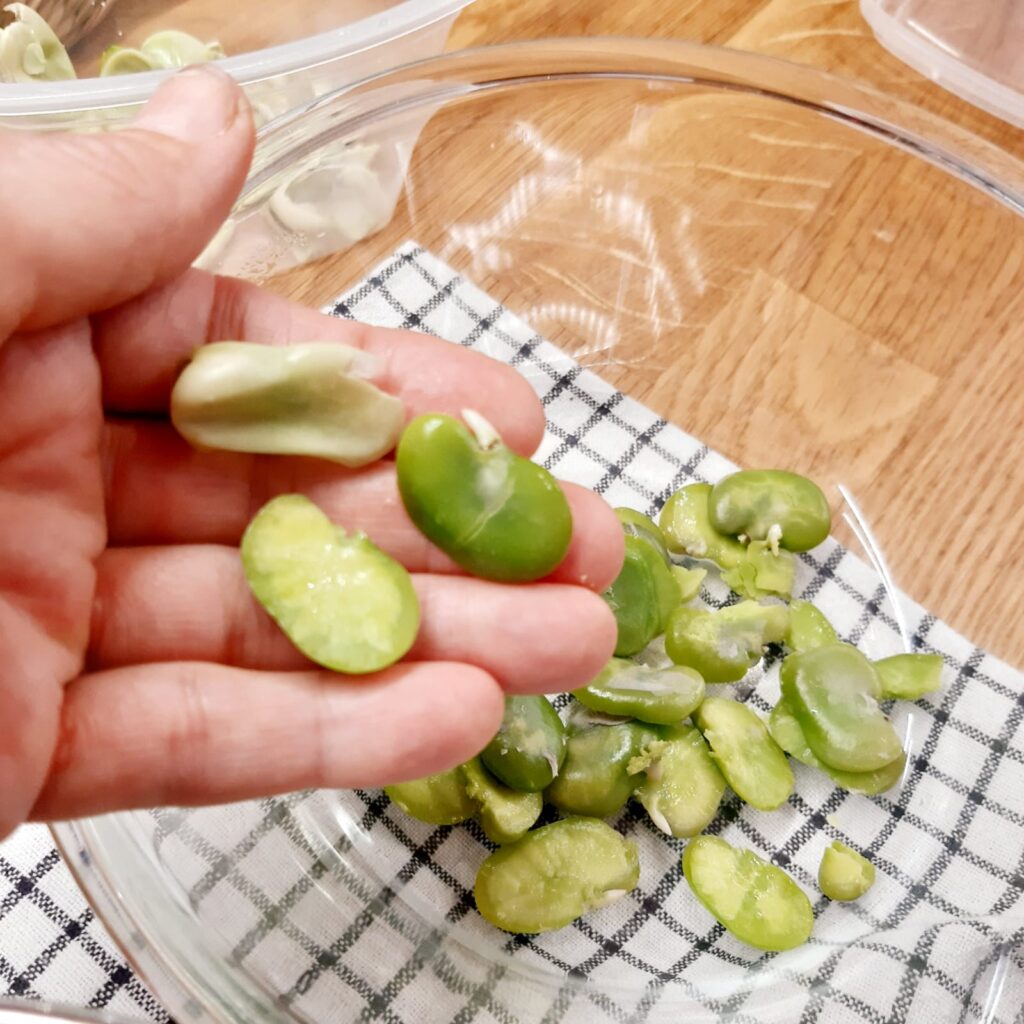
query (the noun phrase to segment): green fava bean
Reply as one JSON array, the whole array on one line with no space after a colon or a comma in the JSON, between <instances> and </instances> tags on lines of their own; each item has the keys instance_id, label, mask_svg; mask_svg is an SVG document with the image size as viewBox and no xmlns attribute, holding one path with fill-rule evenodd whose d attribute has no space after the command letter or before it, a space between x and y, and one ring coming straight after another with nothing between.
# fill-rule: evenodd
<instances>
[{"instance_id":1,"label":"green fava bean","mask_svg":"<svg viewBox=\"0 0 1024 1024\"><path fill-rule=\"evenodd\" d=\"M619 635L614 653L618 656L628 656L638 652L663 630L668 617L679 604L679 587L670 567L664 562L650 544L642 538L627 535L625 539L625 553L623 565L618 576L603 596L615 615Z\"/></svg>"},{"instance_id":2,"label":"green fava bean","mask_svg":"<svg viewBox=\"0 0 1024 1024\"><path fill-rule=\"evenodd\" d=\"M560 929L589 911L606 906L635 888L639 879L639 864L636 846L602 821L573 816L528 832L522 839L491 854L480 867L473 892L480 915L497 928L513 933L533 934Z\"/></svg>"},{"instance_id":3,"label":"green fava bean","mask_svg":"<svg viewBox=\"0 0 1024 1024\"><path fill-rule=\"evenodd\" d=\"M715 611L685 607L678 608L670 619L666 632L666 652L675 663L693 668L709 683L738 681L760 660L766 644L780 642L785 635L788 624L788 611L783 605L761 605L751 601L744 601Z\"/></svg>"},{"instance_id":4,"label":"green fava bean","mask_svg":"<svg viewBox=\"0 0 1024 1024\"><path fill-rule=\"evenodd\" d=\"M733 591L749 599L756 599L775 596L787 598L791 595L795 579L796 563L795 556L787 550L779 549L773 552L767 541L754 541L749 544L741 561L733 567L722 572L722 579Z\"/></svg>"},{"instance_id":5,"label":"green fava bean","mask_svg":"<svg viewBox=\"0 0 1024 1024\"><path fill-rule=\"evenodd\" d=\"M503 720L498 732L480 754L480 758L489 771L508 787L525 792L539 792L548 787L557 775L566 753L565 728L555 709L544 696L507 696Z\"/></svg>"},{"instance_id":6,"label":"green fava bean","mask_svg":"<svg viewBox=\"0 0 1024 1024\"><path fill-rule=\"evenodd\" d=\"M838 841L834 841L824 852L820 865L818 875L819 887L824 895L832 900L845 902L855 900L864 895L875 882L875 867L858 852Z\"/></svg>"},{"instance_id":7,"label":"green fava bean","mask_svg":"<svg viewBox=\"0 0 1024 1024\"><path fill-rule=\"evenodd\" d=\"M488 839L499 846L515 842L528 832L538 819L543 808L543 794L536 792L522 792L509 788L492 777L480 763L478 759L474 758L460 767L467 797L476 805L476 817Z\"/></svg>"},{"instance_id":8,"label":"green fava bean","mask_svg":"<svg viewBox=\"0 0 1024 1024\"><path fill-rule=\"evenodd\" d=\"M745 802L760 810L772 810L784 804L793 790L794 778L785 754L771 736L765 723L746 705L724 698L707 698L694 715L694 721L709 746L711 755L731 788Z\"/></svg>"},{"instance_id":9,"label":"green fava bean","mask_svg":"<svg viewBox=\"0 0 1024 1024\"><path fill-rule=\"evenodd\" d=\"M614 510L626 536L633 536L646 541L655 549L666 563L670 562L668 550L660 527L649 517L635 510L623 507L619 507Z\"/></svg>"},{"instance_id":10,"label":"green fava bean","mask_svg":"<svg viewBox=\"0 0 1024 1024\"><path fill-rule=\"evenodd\" d=\"M379 459L396 445L405 414L401 401L377 388L366 377L366 353L343 345L322 343L281 346L225 341L199 347L177 380L171 393L170 414L175 428L191 445L201 448L257 453L316 457L357 468Z\"/></svg>"},{"instance_id":11,"label":"green fava bean","mask_svg":"<svg viewBox=\"0 0 1024 1024\"><path fill-rule=\"evenodd\" d=\"M548 575L564 558L571 538L572 522L568 501L549 471L510 450L483 417L469 409L462 412L468 426L449 416L434 413L420 416L409 423L399 441L396 458L398 485L405 508L416 527L463 568L477 577L509 582L527 582Z\"/></svg>"},{"instance_id":12,"label":"green fava bean","mask_svg":"<svg viewBox=\"0 0 1024 1024\"><path fill-rule=\"evenodd\" d=\"M756 948L771 951L784 951L803 944L810 936L814 921L812 905L806 895L787 873L749 850L736 849L718 837L700 836L688 842L683 858L683 871L689 885L700 902L724 927L740 940Z\"/></svg>"},{"instance_id":13,"label":"green fava bean","mask_svg":"<svg viewBox=\"0 0 1024 1024\"><path fill-rule=\"evenodd\" d=\"M672 570L678 584L680 593L680 603L685 603L691 601L699 595L701 586L707 575L707 570L702 568L688 568L674 565Z\"/></svg>"},{"instance_id":14,"label":"green fava bean","mask_svg":"<svg viewBox=\"0 0 1024 1024\"><path fill-rule=\"evenodd\" d=\"M837 634L825 615L812 603L801 600L793 600L789 605L789 626L785 639L786 646L793 652L805 651L837 642Z\"/></svg>"},{"instance_id":15,"label":"green fava bean","mask_svg":"<svg viewBox=\"0 0 1024 1024\"><path fill-rule=\"evenodd\" d=\"M830 777L839 788L868 795L876 795L890 789L901 780L906 763L906 754L902 755L891 763L871 772L848 772L832 768L818 759L810 748L799 724L785 698L781 698L769 716L769 731L776 743L788 754L800 763L819 770Z\"/></svg>"},{"instance_id":16,"label":"green fava bean","mask_svg":"<svg viewBox=\"0 0 1024 1024\"><path fill-rule=\"evenodd\" d=\"M473 817L477 810L477 805L467 794L461 767L445 771L416 780L385 787L384 792L399 808L412 817L432 825L451 825L465 821Z\"/></svg>"},{"instance_id":17,"label":"green fava bean","mask_svg":"<svg viewBox=\"0 0 1024 1024\"><path fill-rule=\"evenodd\" d=\"M753 541L764 541L796 552L809 550L825 540L831 528L831 515L826 498L816 484L799 474L778 470L755 470L734 472L713 486L708 502L709 520L712 527L721 533L733 536L744 536Z\"/></svg>"},{"instance_id":18,"label":"green fava bean","mask_svg":"<svg viewBox=\"0 0 1024 1024\"><path fill-rule=\"evenodd\" d=\"M409 573L362 534L349 535L331 522L315 504L300 495L284 495L271 500L256 514L241 540L241 554L245 575L255 596L291 641L307 658L338 672L358 674L378 671L398 661L411 647L419 627L419 603Z\"/></svg>"},{"instance_id":19,"label":"green fava bean","mask_svg":"<svg viewBox=\"0 0 1024 1024\"><path fill-rule=\"evenodd\" d=\"M745 547L732 537L726 536L714 529L709 518L708 501L712 488L710 484L697 483L684 486L671 497L660 513L658 522L669 550L674 553L712 561L727 569L739 564L745 556Z\"/></svg>"},{"instance_id":20,"label":"green fava bean","mask_svg":"<svg viewBox=\"0 0 1024 1024\"><path fill-rule=\"evenodd\" d=\"M593 710L655 724L675 724L688 716L700 705L705 693L704 681L696 671L683 667L653 668L614 657L597 678L583 688L574 692L576 699Z\"/></svg>"},{"instance_id":21,"label":"green fava bean","mask_svg":"<svg viewBox=\"0 0 1024 1024\"><path fill-rule=\"evenodd\" d=\"M908 654L895 655L875 662L874 666L879 676L881 683L882 699L892 699L915 700L929 693L937 691L941 686L941 675L943 664L943 657L937 654Z\"/></svg>"},{"instance_id":22,"label":"green fava bean","mask_svg":"<svg viewBox=\"0 0 1024 1024\"><path fill-rule=\"evenodd\" d=\"M714 761L700 732L691 725L679 725L661 730L663 745L658 748L646 772L646 778L634 795L644 807L655 826L667 834L680 838L687 838L698 834L713 820L725 791L725 781Z\"/></svg>"},{"instance_id":23,"label":"green fava bean","mask_svg":"<svg viewBox=\"0 0 1024 1024\"><path fill-rule=\"evenodd\" d=\"M831 767L852 772L868 772L877 770L901 757L903 752L899 737L877 703L882 690L879 676L869 660L855 648L846 644L834 644L791 655L784 660L780 675L782 692L799 723L811 749L820 760Z\"/></svg>"},{"instance_id":24,"label":"green fava bean","mask_svg":"<svg viewBox=\"0 0 1024 1024\"><path fill-rule=\"evenodd\" d=\"M618 724L589 726L569 736L566 757L559 775L545 793L546 800L564 813L597 818L607 818L619 812L643 780L642 772L649 762L649 749L659 741L658 733L650 726L634 722L623 722Z\"/></svg>"}]
</instances>

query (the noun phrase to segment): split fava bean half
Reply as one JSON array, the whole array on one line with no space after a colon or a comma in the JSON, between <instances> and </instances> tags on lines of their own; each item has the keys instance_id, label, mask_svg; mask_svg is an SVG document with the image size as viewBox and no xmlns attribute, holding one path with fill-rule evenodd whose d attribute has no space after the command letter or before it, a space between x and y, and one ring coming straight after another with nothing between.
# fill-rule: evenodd
<instances>
[{"instance_id":1,"label":"split fava bean half","mask_svg":"<svg viewBox=\"0 0 1024 1024\"><path fill-rule=\"evenodd\" d=\"M833 768L817 758L809 746L800 725L784 697L779 700L769 717L768 727L772 737L784 751L797 761L825 773L840 788L869 795L876 795L890 789L901 780L906 763L905 753L889 764L870 772L849 772Z\"/></svg>"},{"instance_id":2,"label":"split fava bean half","mask_svg":"<svg viewBox=\"0 0 1024 1024\"><path fill-rule=\"evenodd\" d=\"M831 516L826 498L818 486L799 474L777 470L744 470L729 475L714 485L707 501L710 525L722 534L747 537L752 541L763 541L796 552L809 550L827 538L831 525Z\"/></svg>"},{"instance_id":3,"label":"split fava bean half","mask_svg":"<svg viewBox=\"0 0 1024 1024\"><path fill-rule=\"evenodd\" d=\"M624 562L619 574L603 596L615 615L618 631L615 654L620 657L636 654L664 629L671 613L680 604L681 592L675 574L650 543L640 536L626 534Z\"/></svg>"},{"instance_id":4,"label":"split fava bean half","mask_svg":"<svg viewBox=\"0 0 1024 1024\"><path fill-rule=\"evenodd\" d=\"M722 579L730 589L744 597L754 600L767 597L778 597L787 598L791 595L795 581L796 559L792 552L779 548L774 551L768 541L752 541L747 547L743 556L735 566L722 570Z\"/></svg>"},{"instance_id":5,"label":"split fava bean half","mask_svg":"<svg viewBox=\"0 0 1024 1024\"><path fill-rule=\"evenodd\" d=\"M528 832L522 839L491 854L480 867L473 892L479 912L491 925L512 933L534 934L562 928L587 912L605 906L634 889L639 879L639 862L636 846L602 821L583 817L570 817Z\"/></svg>"},{"instance_id":6,"label":"split fava bean half","mask_svg":"<svg viewBox=\"0 0 1024 1024\"><path fill-rule=\"evenodd\" d=\"M432 825L451 825L465 821L473 817L477 810L477 806L467 793L464 779L460 766L416 780L385 787L384 792L402 811L416 819Z\"/></svg>"},{"instance_id":7,"label":"split fava bean half","mask_svg":"<svg viewBox=\"0 0 1024 1024\"><path fill-rule=\"evenodd\" d=\"M670 560L664 537L660 528L655 521L646 515L634 509L623 507L619 507L614 510L626 536L635 536L648 542L661 556L667 564Z\"/></svg>"},{"instance_id":8,"label":"split fava bean half","mask_svg":"<svg viewBox=\"0 0 1024 1024\"><path fill-rule=\"evenodd\" d=\"M477 577L510 582L526 582L546 576L564 559L571 538L572 520L568 503L558 483L546 469L514 453L501 440L494 428L479 414L467 409L463 414L466 424L444 414L425 414L411 421L400 438L396 458L398 485L405 508L416 527L463 568Z\"/></svg>"},{"instance_id":9,"label":"split fava bean half","mask_svg":"<svg viewBox=\"0 0 1024 1024\"><path fill-rule=\"evenodd\" d=\"M831 767L852 772L870 772L884 767L904 755L900 739L877 703L882 691L879 676L871 662L855 648L846 644L832 644L788 656L784 661L780 673L782 693L800 725L811 749L820 760Z\"/></svg>"},{"instance_id":10,"label":"split fava bean half","mask_svg":"<svg viewBox=\"0 0 1024 1024\"><path fill-rule=\"evenodd\" d=\"M679 666L656 668L638 664L625 659L613 658L597 678L585 687L574 692L576 699L593 710L656 724L674 724L689 716L700 704L706 694L703 678L695 670Z\"/></svg>"},{"instance_id":11,"label":"split fava bean half","mask_svg":"<svg viewBox=\"0 0 1024 1024\"><path fill-rule=\"evenodd\" d=\"M722 925L740 940L756 948L771 951L783 951L802 945L810 936L814 921L813 910L807 895L784 870L766 861L750 850L737 849L718 837L700 836L689 841L683 856L683 870L687 881L700 902Z\"/></svg>"},{"instance_id":12,"label":"split fava bean half","mask_svg":"<svg viewBox=\"0 0 1024 1024\"><path fill-rule=\"evenodd\" d=\"M466 795L475 806L475 816L488 839L498 845L508 844L521 838L537 821L543 808L543 796L537 792L522 792L503 785L487 771L478 759L474 758L460 767Z\"/></svg>"},{"instance_id":13,"label":"split fava bean half","mask_svg":"<svg viewBox=\"0 0 1024 1024\"><path fill-rule=\"evenodd\" d=\"M864 895L875 882L875 868L866 858L848 846L835 840L824 852L819 868L818 879L820 891L829 899L837 901L852 901Z\"/></svg>"},{"instance_id":14,"label":"split fava bean half","mask_svg":"<svg viewBox=\"0 0 1024 1024\"><path fill-rule=\"evenodd\" d=\"M318 507L301 495L284 495L271 500L256 514L241 540L241 555L246 578L255 596L291 641L310 660L338 672L357 674L376 672L398 661L411 648L419 628L420 608L409 573L362 534L349 535L330 521Z\"/></svg>"},{"instance_id":15,"label":"split fava bean half","mask_svg":"<svg viewBox=\"0 0 1024 1024\"><path fill-rule=\"evenodd\" d=\"M694 715L694 721L708 745L712 757L730 786L738 796L753 807L763 810L772 810L784 804L793 790L794 778L788 760L760 717L744 704L724 698L707 698Z\"/></svg>"},{"instance_id":16,"label":"split fava bean half","mask_svg":"<svg viewBox=\"0 0 1024 1024\"><path fill-rule=\"evenodd\" d=\"M834 643L838 640L836 632L824 614L811 602L800 600L792 600L789 605L789 622L784 644L794 652L799 652Z\"/></svg>"},{"instance_id":17,"label":"split fava bean half","mask_svg":"<svg viewBox=\"0 0 1024 1024\"><path fill-rule=\"evenodd\" d=\"M874 666L880 678L882 699L892 699L915 700L940 688L943 659L939 654L908 653L896 655L874 662Z\"/></svg>"},{"instance_id":18,"label":"split fava bean half","mask_svg":"<svg viewBox=\"0 0 1024 1024\"><path fill-rule=\"evenodd\" d=\"M666 652L675 663L693 668L709 683L738 681L760 660L766 644L780 642L786 634L788 623L788 611L785 606L777 604L761 605L751 601L745 601L717 610L682 607L673 612L666 631Z\"/></svg>"},{"instance_id":19,"label":"split fava bean half","mask_svg":"<svg viewBox=\"0 0 1024 1024\"><path fill-rule=\"evenodd\" d=\"M203 448L255 453L320 457L350 467L360 467L378 459L395 447L405 414L401 401L379 389L366 378L370 357L365 352L338 344L316 343L280 346L224 341L200 347L177 379L171 394L170 413L175 428L192 445Z\"/></svg>"},{"instance_id":20,"label":"split fava bean half","mask_svg":"<svg viewBox=\"0 0 1024 1024\"><path fill-rule=\"evenodd\" d=\"M510 696L506 698L504 716L500 729L480 754L481 759L490 772L508 786L522 791L539 792L548 787L557 775L565 758L566 750L565 727L551 703L544 696Z\"/></svg>"},{"instance_id":21,"label":"split fava bean half","mask_svg":"<svg viewBox=\"0 0 1024 1024\"><path fill-rule=\"evenodd\" d=\"M745 553L744 545L732 537L724 535L713 527L709 518L708 502L712 488L710 484L694 483L685 486L672 495L661 511L658 522L667 546L671 552L712 561L726 569L733 567L743 560Z\"/></svg>"},{"instance_id":22,"label":"split fava bean half","mask_svg":"<svg viewBox=\"0 0 1024 1024\"><path fill-rule=\"evenodd\" d=\"M691 725L679 725L660 729L662 744L655 749L644 781L634 795L645 809L654 824L664 833L680 838L687 838L698 834L713 820L722 799L726 784L700 732Z\"/></svg>"},{"instance_id":23,"label":"split fava bean half","mask_svg":"<svg viewBox=\"0 0 1024 1024\"><path fill-rule=\"evenodd\" d=\"M545 793L546 800L564 813L606 819L620 811L643 780L643 771L649 762L649 749L661 740L654 727L637 722L627 721L609 725L592 725L572 734L568 738L566 757L559 775Z\"/></svg>"}]
</instances>

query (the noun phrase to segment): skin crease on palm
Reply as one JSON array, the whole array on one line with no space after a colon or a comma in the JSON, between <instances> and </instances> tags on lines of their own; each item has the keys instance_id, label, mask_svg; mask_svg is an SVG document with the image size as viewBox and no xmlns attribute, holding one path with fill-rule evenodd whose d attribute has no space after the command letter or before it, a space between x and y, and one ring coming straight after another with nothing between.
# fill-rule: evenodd
<instances>
[{"instance_id":1,"label":"skin crease on palm","mask_svg":"<svg viewBox=\"0 0 1024 1024\"><path fill-rule=\"evenodd\" d=\"M501 722L504 693L573 689L597 674L615 647L615 622L599 593L616 577L624 545L616 516L596 495L568 486L575 530L568 557L548 581L513 587L467 578L417 534L404 515L388 460L355 472L311 461L192 451L164 418L173 378L197 343L228 338L275 344L333 338L373 353L379 384L404 400L408 414L476 408L524 455L533 452L543 431L543 411L527 384L506 366L436 339L331 320L242 283L188 269L228 212L242 185L254 145L250 111L234 84L210 68L182 72L163 87L132 130L105 134L0 135L0 166L17 187L0 192L0 526L0 838L24 820L70 817L135 806L221 802L312 786L374 786L422 776L465 761L484 745ZM351 682L304 661L273 628L246 588L235 547L252 513L272 495L301 490L348 529L362 529L411 570L423 607L423 629L407 660L383 672Z\"/></svg>"}]
</instances>

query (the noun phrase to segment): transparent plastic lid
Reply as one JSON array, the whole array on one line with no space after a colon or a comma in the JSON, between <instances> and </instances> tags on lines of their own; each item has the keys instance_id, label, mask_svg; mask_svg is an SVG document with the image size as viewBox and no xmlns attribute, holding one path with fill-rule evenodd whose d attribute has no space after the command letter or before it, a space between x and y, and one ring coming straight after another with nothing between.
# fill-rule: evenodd
<instances>
[{"instance_id":1,"label":"transparent plastic lid","mask_svg":"<svg viewBox=\"0 0 1024 1024\"><path fill-rule=\"evenodd\" d=\"M1024 127L1024 2L1020 0L861 0L862 12L881 44L911 67L967 101L1017 126Z\"/></svg>"}]
</instances>

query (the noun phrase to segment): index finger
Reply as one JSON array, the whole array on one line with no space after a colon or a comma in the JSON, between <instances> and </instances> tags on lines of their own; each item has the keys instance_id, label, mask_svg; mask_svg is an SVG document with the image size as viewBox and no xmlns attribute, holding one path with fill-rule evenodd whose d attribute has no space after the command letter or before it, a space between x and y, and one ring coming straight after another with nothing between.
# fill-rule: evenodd
<instances>
[{"instance_id":1,"label":"index finger","mask_svg":"<svg viewBox=\"0 0 1024 1024\"><path fill-rule=\"evenodd\" d=\"M249 283L192 269L168 285L93 318L94 346L102 372L104 403L108 411L121 414L165 414L176 377L199 345L220 340L238 340L274 345L331 340L367 351L371 358L371 378L379 387L404 401L408 418L429 410L459 415L464 408L474 409L491 421L509 446L522 454L532 454L543 436L544 416L541 403L526 380L508 365L455 344L415 332L374 327L321 314Z\"/></svg>"}]
</instances>

